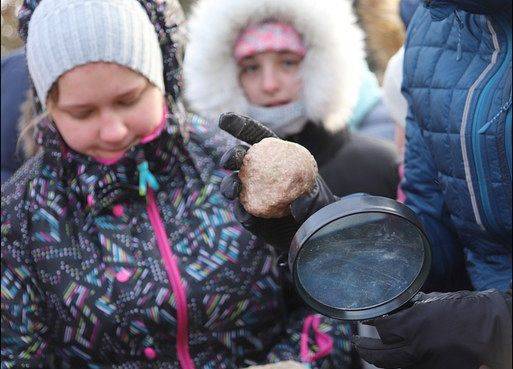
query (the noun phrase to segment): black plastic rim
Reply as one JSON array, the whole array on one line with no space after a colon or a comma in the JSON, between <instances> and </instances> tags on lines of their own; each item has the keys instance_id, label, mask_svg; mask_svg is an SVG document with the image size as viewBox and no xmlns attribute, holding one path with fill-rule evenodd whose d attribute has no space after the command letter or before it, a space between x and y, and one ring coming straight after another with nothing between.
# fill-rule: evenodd
<instances>
[{"instance_id":1,"label":"black plastic rim","mask_svg":"<svg viewBox=\"0 0 513 369\"><path fill-rule=\"evenodd\" d=\"M289 254L288 263L293 276L293 281L300 296L311 308L323 315L342 320L364 320L374 318L391 312L399 308L409 301L420 289L424 283L429 273L431 262L431 251L429 243L424 231L413 211L406 206L392 199L364 194L356 194L344 198L323 208L308 218L298 230L293 238ZM314 298L303 288L296 271L296 262L302 247L314 233L326 225L338 219L361 213L386 213L401 217L418 228L422 236L424 256L422 265L417 275L407 288L400 294L382 303L373 306L360 309L342 309L324 304Z\"/></svg>"}]
</instances>

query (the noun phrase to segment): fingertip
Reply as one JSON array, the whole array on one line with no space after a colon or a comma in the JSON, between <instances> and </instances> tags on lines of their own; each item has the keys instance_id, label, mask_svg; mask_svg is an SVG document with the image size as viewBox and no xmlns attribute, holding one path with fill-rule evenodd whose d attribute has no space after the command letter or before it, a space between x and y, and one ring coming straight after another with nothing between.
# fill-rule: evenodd
<instances>
[{"instance_id":1,"label":"fingertip","mask_svg":"<svg viewBox=\"0 0 513 369\"><path fill-rule=\"evenodd\" d=\"M253 223L254 216L253 216L246 211L240 200L236 199L234 202L234 206L235 216L236 218L243 226L248 227Z\"/></svg>"},{"instance_id":2,"label":"fingertip","mask_svg":"<svg viewBox=\"0 0 513 369\"><path fill-rule=\"evenodd\" d=\"M225 152L221 158L220 163L223 168L230 170L239 170L242 165L244 157L248 151L248 147L243 145L237 145L226 152Z\"/></svg>"},{"instance_id":3,"label":"fingertip","mask_svg":"<svg viewBox=\"0 0 513 369\"><path fill-rule=\"evenodd\" d=\"M226 199L233 200L237 198L239 194L242 187L242 184L238 176L238 172L234 172L224 177L221 183L220 188L221 193Z\"/></svg>"}]
</instances>

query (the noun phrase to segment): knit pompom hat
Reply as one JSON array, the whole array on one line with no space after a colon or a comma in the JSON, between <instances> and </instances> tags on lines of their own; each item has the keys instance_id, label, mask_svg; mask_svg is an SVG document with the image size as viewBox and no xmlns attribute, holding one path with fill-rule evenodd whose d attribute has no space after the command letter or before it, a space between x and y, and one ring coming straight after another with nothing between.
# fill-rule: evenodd
<instances>
[{"instance_id":1,"label":"knit pompom hat","mask_svg":"<svg viewBox=\"0 0 513 369\"><path fill-rule=\"evenodd\" d=\"M78 66L93 62L111 62L127 67L143 75L164 93L163 64L161 49L155 29L146 12L137 0L42 0L33 13L29 23L26 45L28 68L38 96L43 106L46 106L47 96L52 86L62 74Z\"/></svg>"}]
</instances>

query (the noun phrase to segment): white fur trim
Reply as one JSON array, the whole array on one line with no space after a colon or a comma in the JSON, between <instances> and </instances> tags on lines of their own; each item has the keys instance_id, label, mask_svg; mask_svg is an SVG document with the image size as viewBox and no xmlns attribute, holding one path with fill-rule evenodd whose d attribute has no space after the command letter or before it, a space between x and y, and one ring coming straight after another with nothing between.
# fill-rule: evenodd
<instances>
[{"instance_id":1,"label":"white fur trim","mask_svg":"<svg viewBox=\"0 0 513 369\"><path fill-rule=\"evenodd\" d=\"M243 114L247 111L248 102L239 84L238 75L238 68L233 57L233 46L240 32L249 24L257 23L271 18L290 23L301 33L308 51L302 63L303 83L303 97L305 104L307 117L311 120L324 123L325 127L333 131L340 129L350 115L358 97L365 60L363 33L357 25L349 0L200 0L194 8L188 23L189 31L189 38L183 66L185 82L185 96L190 106L194 111L208 119L217 120L220 113L230 111Z\"/></svg>"}]
</instances>

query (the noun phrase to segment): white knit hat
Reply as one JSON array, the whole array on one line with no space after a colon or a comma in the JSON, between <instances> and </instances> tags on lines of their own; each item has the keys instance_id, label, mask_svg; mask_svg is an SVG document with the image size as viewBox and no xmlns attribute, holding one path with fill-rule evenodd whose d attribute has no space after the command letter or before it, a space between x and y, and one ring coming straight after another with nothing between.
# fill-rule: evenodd
<instances>
[{"instance_id":1,"label":"white knit hat","mask_svg":"<svg viewBox=\"0 0 513 369\"><path fill-rule=\"evenodd\" d=\"M125 66L143 75L164 93L163 68L162 54L155 29L146 12L137 0L43 0L35 10L30 21L26 46L28 68L41 103L46 107L47 95L52 86L62 74L78 66L93 62L110 62Z\"/></svg>"}]
</instances>

